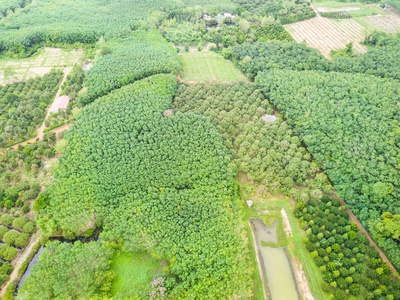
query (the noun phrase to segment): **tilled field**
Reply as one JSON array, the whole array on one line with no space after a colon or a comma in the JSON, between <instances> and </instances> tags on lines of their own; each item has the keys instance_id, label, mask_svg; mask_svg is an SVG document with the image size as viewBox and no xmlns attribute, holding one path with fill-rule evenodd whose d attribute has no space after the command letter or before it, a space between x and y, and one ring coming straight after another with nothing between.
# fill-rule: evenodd
<instances>
[{"instance_id":1,"label":"tilled field","mask_svg":"<svg viewBox=\"0 0 400 300\"><path fill-rule=\"evenodd\" d=\"M374 28L383 30L389 33L393 33L400 32L400 16L393 13L391 14L385 15L381 15L369 16L360 18L359 17L360 21L364 22L368 25L366 26L371 26Z\"/></svg>"},{"instance_id":2,"label":"tilled field","mask_svg":"<svg viewBox=\"0 0 400 300\"><path fill-rule=\"evenodd\" d=\"M354 50L358 53L364 53L368 50L358 42L365 40L366 31L362 26L353 20L349 19L337 20L330 19L317 16L317 17L285 26L289 32L297 42L301 42L306 41L307 45L320 50L322 54L328 58L331 50L344 49L349 42L354 42Z\"/></svg>"}]
</instances>

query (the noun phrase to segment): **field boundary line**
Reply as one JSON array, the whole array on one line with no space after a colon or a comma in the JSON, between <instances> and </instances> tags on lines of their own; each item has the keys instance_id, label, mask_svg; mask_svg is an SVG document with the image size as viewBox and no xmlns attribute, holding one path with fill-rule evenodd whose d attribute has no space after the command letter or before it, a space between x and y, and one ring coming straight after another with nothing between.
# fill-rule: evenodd
<instances>
[{"instance_id":1,"label":"field boundary line","mask_svg":"<svg viewBox=\"0 0 400 300\"><path fill-rule=\"evenodd\" d=\"M390 268L394 276L398 279L397 272L397 271L391 263L384 253L376 244L367 231L358 220L354 215L347 207L346 203L338 196L337 197L336 192L335 190L334 198L336 198L341 204L345 206L345 209L348 214L353 222L356 224L360 231L362 231L369 241L378 252L382 260L386 262Z\"/></svg>"}]
</instances>

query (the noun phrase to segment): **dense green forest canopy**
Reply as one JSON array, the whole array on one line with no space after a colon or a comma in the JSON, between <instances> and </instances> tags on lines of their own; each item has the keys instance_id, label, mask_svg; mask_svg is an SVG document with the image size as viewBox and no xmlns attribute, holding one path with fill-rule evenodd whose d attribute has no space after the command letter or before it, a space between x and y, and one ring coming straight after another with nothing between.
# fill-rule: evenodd
<instances>
[{"instance_id":1,"label":"dense green forest canopy","mask_svg":"<svg viewBox=\"0 0 400 300\"><path fill-rule=\"evenodd\" d=\"M400 86L396 80L387 80L361 74L283 71L278 70L259 74L255 81L277 108L284 112L290 126L299 134L318 163L328 175L339 195L348 205L356 216L365 224L368 219L376 219L385 211L400 213L399 196L399 149L397 145L399 141L399 114Z\"/></svg>"},{"instance_id":2,"label":"dense green forest canopy","mask_svg":"<svg viewBox=\"0 0 400 300\"><path fill-rule=\"evenodd\" d=\"M174 48L165 41L159 32L155 31L149 32L139 31L134 33L131 37L111 42L103 45L101 49L101 56L93 67L87 73L85 85L88 89L88 94L79 100L81 104L86 104L92 101L96 98L104 95L112 90L116 89L140 79L156 74L167 73L177 74L180 69L180 64L178 56Z\"/></svg>"},{"instance_id":3,"label":"dense green forest canopy","mask_svg":"<svg viewBox=\"0 0 400 300\"><path fill-rule=\"evenodd\" d=\"M7 16L7 15L12 13L16 11L17 9L22 8L29 4L32 1L30 0L2 0L0 3L0 19Z\"/></svg>"},{"instance_id":4,"label":"dense green forest canopy","mask_svg":"<svg viewBox=\"0 0 400 300\"><path fill-rule=\"evenodd\" d=\"M22 54L35 44L47 41L70 44L77 43L95 43L102 35L107 39L128 35L133 31L139 28L146 28L152 24L156 24L168 8L177 6L175 1L163 0L124 0L120 1L90 0L79 1L69 0L38 0L0 21L0 50L9 50Z\"/></svg>"},{"instance_id":5,"label":"dense green forest canopy","mask_svg":"<svg viewBox=\"0 0 400 300\"><path fill-rule=\"evenodd\" d=\"M170 75L156 75L117 90L85 107L66 137L68 144L63 153L53 186L48 189L49 205L40 212L41 218L39 223L47 232L61 229L64 235L70 235L86 229L87 224L104 219L101 239L109 240L124 239L125 250L149 251L157 258L169 259L170 276L166 277L166 287L175 296L185 298L222 298L235 294L242 298L251 296L251 269L247 263L248 253L245 235L240 218L234 173L230 167L231 155L224 145L221 135L209 119L193 114L179 114L163 117L163 111L171 106L172 97L177 89L176 77Z\"/></svg>"},{"instance_id":6,"label":"dense green forest canopy","mask_svg":"<svg viewBox=\"0 0 400 300\"><path fill-rule=\"evenodd\" d=\"M311 161L311 157L301 145L298 137L293 135L293 131L288 128L287 123L277 120L273 122L266 122L261 118L268 114L273 115L273 110L269 103L254 85L239 84L199 84L181 85L174 100L174 107L182 112L194 112L210 117L222 134L226 146L231 149L238 171L246 174L248 178L263 185L262 191L263 195L279 193L289 195L298 201L306 202L311 199L319 199L322 195L322 191L331 192L331 187L325 174L320 173L317 165Z\"/></svg>"},{"instance_id":7,"label":"dense green forest canopy","mask_svg":"<svg viewBox=\"0 0 400 300\"><path fill-rule=\"evenodd\" d=\"M339 58L332 61L331 69L335 71L341 72L358 73L369 74L385 78L394 78L400 80L400 34L386 34L382 32L375 32L366 38L365 42L370 48L367 53L357 57L351 58Z\"/></svg>"},{"instance_id":8,"label":"dense green forest canopy","mask_svg":"<svg viewBox=\"0 0 400 300\"><path fill-rule=\"evenodd\" d=\"M318 50L308 47L304 44L300 44L295 42L291 42L287 43L278 41L271 41L251 44L247 43L235 46L230 49L231 54L230 58L248 77L253 79L259 71L267 71L273 69L296 70L321 70L325 71L329 70L329 62Z\"/></svg>"},{"instance_id":9,"label":"dense green forest canopy","mask_svg":"<svg viewBox=\"0 0 400 300\"><path fill-rule=\"evenodd\" d=\"M110 288L110 283L114 276L110 269L113 250L103 245L99 242L82 243L78 241L74 243L64 243L59 241L47 242L44 252L40 256L37 264L35 264L30 275L26 280L19 291L17 299L88 299L97 294L107 292Z\"/></svg>"}]
</instances>

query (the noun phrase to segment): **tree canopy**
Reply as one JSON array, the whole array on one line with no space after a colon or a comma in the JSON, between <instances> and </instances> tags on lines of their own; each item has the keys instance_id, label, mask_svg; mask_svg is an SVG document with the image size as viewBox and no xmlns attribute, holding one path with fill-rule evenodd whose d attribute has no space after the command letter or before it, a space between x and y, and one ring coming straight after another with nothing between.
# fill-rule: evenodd
<instances>
[{"instance_id":1,"label":"tree canopy","mask_svg":"<svg viewBox=\"0 0 400 300\"><path fill-rule=\"evenodd\" d=\"M176 78L170 75L155 75L121 88L85 107L65 137L68 142L55 175L56 179L53 186L48 189L49 205L40 211L41 219L38 224L47 232L61 230L63 234L77 233L86 229L89 223L103 220L103 231L100 237L106 240L117 240L122 237L126 250L149 251L154 257L168 259L170 274L166 279L166 287L174 296L184 298L222 298L235 294L245 298L251 295L251 277L252 271L247 262L249 254L237 204L238 199L233 170L229 168L232 158L223 143L221 135L209 119L190 113L163 117L163 111L171 106L171 101L177 87Z\"/></svg>"}]
</instances>

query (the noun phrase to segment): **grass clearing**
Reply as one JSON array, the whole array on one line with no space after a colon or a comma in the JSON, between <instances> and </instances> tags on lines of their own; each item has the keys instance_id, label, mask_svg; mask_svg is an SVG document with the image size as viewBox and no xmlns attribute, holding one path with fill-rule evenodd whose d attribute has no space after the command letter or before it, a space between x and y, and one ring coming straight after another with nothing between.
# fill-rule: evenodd
<instances>
[{"instance_id":1,"label":"grass clearing","mask_svg":"<svg viewBox=\"0 0 400 300\"><path fill-rule=\"evenodd\" d=\"M217 81L222 82L247 81L247 78L236 68L232 62L225 60L222 56L210 51L204 51L202 52L191 52L183 53L179 56L182 58L183 72L182 79L185 81Z\"/></svg>"},{"instance_id":2,"label":"grass clearing","mask_svg":"<svg viewBox=\"0 0 400 300\"><path fill-rule=\"evenodd\" d=\"M46 47L41 49L31 57L20 59L4 58L0 59L0 85L29 79L38 76L42 76L47 73L53 68L60 68L75 65L73 64L78 63L83 56L83 52L81 49L69 51L57 48Z\"/></svg>"},{"instance_id":3,"label":"grass clearing","mask_svg":"<svg viewBox=\"0 0 400 300\"><path fill-rule=\"evenodd\" d=\"M139 293L139 292L147 289L156 274L160 272L163 266L159 261L147 254L124 252L118 251L113 258L112 270L116 271L116 278L114 279L111 291L114 299L123 299L127 297L133 297Z\"/></svg>"}]
</instances>

